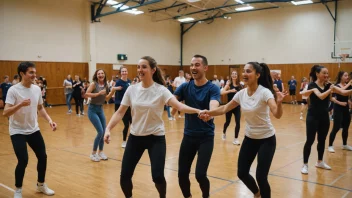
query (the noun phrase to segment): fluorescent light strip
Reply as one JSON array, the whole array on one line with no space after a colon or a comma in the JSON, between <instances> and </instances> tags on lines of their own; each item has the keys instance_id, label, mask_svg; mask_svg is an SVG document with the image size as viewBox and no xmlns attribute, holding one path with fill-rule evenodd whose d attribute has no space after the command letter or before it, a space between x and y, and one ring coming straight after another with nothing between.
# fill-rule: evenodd
<instances>
[{"instance_id":1,"label":"fluorescent light strip","mask_svg":"<svg viewBox=\"0 0 352 198\"><path fill-rule=\"evenodd\" d=\"M110 0L106 3L110 2L114 2L112 3L117 4L119 5L113 5L112 7L116 8L116 9L120 8L120 10L124 10L126 11L122 11L130 14L132 14L137 15L145 13L142 11L138 10L135 8L134 8L130 10L126 10L124 9L128 9L130 7L126 5L119 4L119 2L114 1L110 1Z\"/></svg>"},{"instance_id":2,"label":"fluorescent light strip","mask_svg":"<svg viewBox=\"0 0 352 198\"><path fill-rule=\"evenodd\" d=\"M109 0L105 3L111 5L117 4L119 3L113 0Z\"/></svg>"},{"instance_id":3,"label":"fluorescent light strip","mask_svg":"<svg viewBox=\"0 0 352 198\"><path fill-rule=\"evenodd\" d=\"M244 2L240 0L234 0L239 3L244 4Z\"/></svg>"},{"instance_id":4,"label":"fluorescent light strip","mask_svg":"<svg viewBox=\"0 0 352 198\"><path fill-rule=\"evenodd\" d=\"M291 1L292 4L296 5L300 5L309 4L313 3L312 0L306 0L302 1Z\"/></svg>"},{"instance_id":5,"label":"fluorescent light strip","mask_svg":"<svg viewBox=\"0 0 352 198\"><path fill-rule=\"evenodd\" d=\"M244 7L240 7L234 9L237 11L244 11L253 9L255 8L251 6L248 6Z\"/></svg>"},{"instance_id":6,"label":"fluorescent light strip","mask_svg":"<svg viewBox=\"0 0 352 198\"><path fill-rule=\"evenodd\" d=\"M193 18L187 17L189 18L186 18L178 19L179 22L187 22L192 21L195 19Z\"/></svg>"}]
</instances>

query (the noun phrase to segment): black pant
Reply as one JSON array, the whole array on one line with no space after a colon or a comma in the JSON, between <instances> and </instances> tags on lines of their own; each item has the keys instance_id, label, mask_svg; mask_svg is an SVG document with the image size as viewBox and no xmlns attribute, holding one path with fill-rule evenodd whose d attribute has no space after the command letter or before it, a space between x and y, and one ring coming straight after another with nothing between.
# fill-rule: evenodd
<instances>
[{"instance_id":1,"label":"black pant","mask_svg":"<svg viewBox=\"0 0 352 198\"><path fill-rule=\"evenodd\" d=\"M242 144L239 155L238 160L238 170L237 174L244 184L250 189L253 194L260 192L262 198L271 198L271 191L270 186L268 180L268 175L273 158L275 153L276 147L276 139L275 135L268 138L262 139L252 139L246 136ZM253 177L249 174L251 166L254 160L258 154L258 162L256 172L256 176L258 187Z\"/></svg>"},{"instance_id":2,"label":"black pant","mask_svg":"<svg viewBox=\"0 0 352 198\"><path fill-rule=\"evenodd\" d=\"M240 127L241 111L240 106L237 107L226 113L226 123L225 121L224 126L223 133L226 134L226 131L231 121L232 114L234 115L236 124L235 131L235 138L238 138L239 133L240 129Z\"/></svg>"},{"instance_id":3,"label":"black pant","mask_svg":"<svg viewBox=\"0 0 352 198\"><path fill-rule=\"evenodd\" d=\"M179 168L178 172L179 182L180 187L184 197L191 197L190 186L190 182L189 177L191 166L196 154L198 151L198 155L195 173L196 178L202 191L203 198L209 197L210 183L207 177L207 171L211 158L213 150L214 144L214 136L201 136L199 137L184 135L181 145L179 155L179 162L178 164Z\"/></svg>"},{"instance_id":4,"label":"black pant","mask_svg":"<svg viewBox=\"0 0 352 198\"><path fill-rule=\"evenodd\" d=\"M329 142L329 146L332 146L336 136L336 134L342 127L342 133L343 145L347 145L348 134L348 130L350 125L351 120L351 116L348 108L343 108L337 107L339 108L334 108L334 119L333 124L334 122L333 128L330 134Z\"/></svg>"},{"instance_id":5,"label":"black pant","mask_svg":"<svg viewBox=\"0 0 352 198\"><path fill-rule=\"evenodd\" d=\"M304 158L304 163L307 165L311 150L311 147L315 140L316 132L318 135L318 142L317 146L318 156L318 160L322 160L323 158L325 147L325 142L328 132L330 124L330 121L328 112L317 113L312 115L308 112L308 114L306 120L306 142L304 146L303 154Z\"/></svg>"},{"instance_id":6,"label":"black pant","mask_svg":"<svg viewBox=\"0 0 352 198\"><path fill-rule=\"evenodd\" d=\"M76 114L79 114L79 112L78 108L80 108L80 112L83 113L84 110L83 105L83 98L81 97L75 97L74 95L74 99L76 108Z\"/></svg>"},{"instance_id":7,"label":"black pant","mask_svg":"<svg viewBox=\"0 0 352 198\"><path fill-rule=\"evenodd\" d=\"M46 170L47 162L47 158L44 140L39 130L35 133L28 135L24 135L20 134L12 135L11 138L12 143L18 162L15 172L15 186L18 188L22 187L25 170L27 166L28 162L28 158L27 143L31 147L35 154L38 160L37 166L38 176L37 182L44 183L45 179Z\"/></svg>"},{"instance_id":8,"label":"black pant","mask_svg":"<svg viewBox=\"0 0 352 198\"><path fill-rule=\"evenodd\" d=\"M123 141L126 141L128 131L129 127L132 122L131 110L129 106L128 108L122 119L123 123L124 123L123 136ZM121 104L115 104L115 112L119 109L120 105Z\"/></svg>"},{"instance_id":9,"label":"black pant","mask_svg":"<svg viewBox=\"0 0 352 198\"><path fill-rule=\"evenodd\" d=\"M131 134L128 139L127 146L126 146L122 162L122 167L120 180L120 184L123 192L126 198L132 197L132 192L133 186L132 181L132 177L137 164L139 161L145 149L147 149L151 163L151 169L153 181L159 193L160 198L166 198L166 188L167 184L164 175L164 170L166 154L166 143L165 136L156 136L152 135L146 136L135 136Z\"/></svg>"}]
</instances>

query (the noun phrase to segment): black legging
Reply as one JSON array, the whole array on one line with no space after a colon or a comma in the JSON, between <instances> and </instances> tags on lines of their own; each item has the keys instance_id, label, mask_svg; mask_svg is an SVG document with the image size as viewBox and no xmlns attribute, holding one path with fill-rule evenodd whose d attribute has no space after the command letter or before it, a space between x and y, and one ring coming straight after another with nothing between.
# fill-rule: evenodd
<instances>
[{"instance_id":1,"label":"black legging","mask_svg":"<svg viewBox=\"0 0 352 198\"><path fill-rule=\"evenodd\" d=\"M317 146L318 156L318 160L322 160L323 158L325 147L325 142L328 132L330 125L330 121L328 112L323 112L318 114L312 115L308 112L308 114L306 120L306 142L304 146L303 154L304 158L304 163L307 165L311 150L311 147L315 140L316 132L318 135L318 142Z\"/></svg>"},{"instance_id":2,"label":"black legging","mask_svg":"<svg viewBox=\"0 0 352 198\"><path fill-rule=\"evenodd\" d=\"M178 172L179 182L180 187L184 197L191 197L190 186L190 182L189 177L191 166L196 154L198 151L198 155L195 172L195 176L197 180L202 191L202 198L209 198L210 187L210 183L207 177L207 170L209 165L213 150L214 144L214 136L201 136L199 137L184 135L181 145L179 155L179 160L178 164L179 168Z\"/></svg>"},{"instance_id":3,"label":"black legging","mask_svg":"<svg viewBox=\"0 0 352 198\"><path fill-rule=\"evenodd\" d=\"M18 189L22 187L25 170L27 166L28 162L28 158L27 143L31 147L35 154L38 160L37 166L38 176L37 182L44 183L45 179L46 170L47 162L47 158L44 140L39 130L35 133L28 135L16 134L11 136L12 143L18 162L15 171L15 185Z\"/></svg>"},{"instance_id":4,"label":"black legging","mask_svg":"<svg viewBox=\"0 0 352 198\"><path fill-rule=\"evenodd\" d=\"M84 109L83 105L83 101L84 101L82 97L76 97L78 96L74 97L76 96L72 97L74 98L76 110L76 114L79 114L79 109L80 107L80 112L83 113Z\"/></svg>"},{"instance_id":5,"label":"black legging","mask_svg":"<svg viewBox=\"0 0 352 198\"><path fill-rule=\"evenodd\" d=\"M336 136L337 132L342 128L342 135L343 145L347 145L348 134L348 130L351 122L351 116L348 108L344 108L339 107L335 108L334 109L334 115L333 128L330 134L329 142L329 146L332 146Z\"/></svg>"},{"instance_id":6,"label":"black legging","mask_svg":"<svg viewBox=\"0 0 352 198\"><path fill-rule=\"evenodd\" d=\"M126 141L127 137L128 130L130 125L132 122L131 110L129 106L128 108L122 119L123 123L124 123L123 136L123 141ZM115 104L115 112L117 111L120 106L120 104Z\"/></svg>"},{"instance_id":7,"label":"black legging","mask_svg":"<svg viewBox=\"0 0 352 198\"><path fill-rule=\"evenodd\" d=\"M156 136L152 135L146 136L135 136L131 134L128 139L127 145L123 156L120 183L123 192L126 198L132 197L132 188L133 190L132 177L136 166L145 150L147 148L151 164L151 168L153 181L159 193L160 198L166 198L166 188L167 184L164 175L164 170L166 154L166 143L165 136Z\"/></svg>"},{"instance_id":8,"label":"black legging","mask_svg":"<svg viewBox=\"0 0 352 198\"><path fill-rule=\"evenodd\" d=\"M238 170L237 174L244 184L250 189L253 194L260 192L262 198L271 198L271 191L270 186L268 180L268 175L272 161L276 148L276 139L275 135L268 138L262 139L252 139L246 136L243 142L239 153L238 162ZM249 174L251 166L256 156L258 161L256 172L256 177L259 189L253 177Z\"/></svg>"},{"instance_id":9,"label":"black legging","mask_svg":"<svg viewBox=\"0 0 352 198\"><path fill-rule=\"evenodd\" d=\"M226 134L226 131L231 121L232 114L234 115L236 124L235 129L235 138L238 138L239 133L240 129L240 124L241 114L241 110L239 105L238 107L237 107L226 113L226 123L225 121L224 126L223 133Z\"/></svg>"}]
</instances>

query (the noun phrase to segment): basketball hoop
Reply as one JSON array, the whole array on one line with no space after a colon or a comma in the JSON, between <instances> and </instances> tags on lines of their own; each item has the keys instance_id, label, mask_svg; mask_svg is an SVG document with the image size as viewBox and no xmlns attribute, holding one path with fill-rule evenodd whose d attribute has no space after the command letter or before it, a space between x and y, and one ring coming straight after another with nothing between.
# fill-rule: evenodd
<instances>
[{"instance_id":1,"label":"basketball hoop","mask_svg":"<svg viewBox=\"0 0 352 198\"><path fill-rule=\"evenodd\" d=\"M346 58L349 58L349 54L341 54L339 55L341 60L341 61L345 61Z\"/></svg>"}]
</instances>

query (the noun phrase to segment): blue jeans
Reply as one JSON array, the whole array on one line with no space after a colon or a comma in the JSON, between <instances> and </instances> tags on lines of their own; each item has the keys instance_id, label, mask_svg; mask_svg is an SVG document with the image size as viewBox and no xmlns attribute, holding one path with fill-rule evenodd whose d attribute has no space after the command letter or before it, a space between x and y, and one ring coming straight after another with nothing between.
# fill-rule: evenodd
<instances>
[{"instance_id":1,"label":"blue jeans","mask_svg":"<svg viewBox=\"0 0 352 198\"><path fill-rule=\"evenodd\" d=\"M66 105L67 105L69 110L71 110L71 105L72 93L68 93L70 94L65 94L66 100Z\"/></svg>"},{"instance_id":2,"label":"blue jeans","mask_svg":"<svg viewBox=\"0 0 352 198\"><path fill-rule=\"evenodd\" d=\"M167 106L166 104L166 109L168 114L168 118L172 117L170 111L170 106Z\"/></svg>"},{"instance_id":3,"label":"blue jeans","mask_svg":"<svg viewBox=\"0 0 352 198\"><path fill-rule=\"evenodd\" d=\"M106 126L106 121L103 109L103 106L101 105L90 104L88 108L88 117L91 122L97 131L97 135L94 141L93 150L93 151L97 151L99 145L99 150L102 151L104 146L104 137Z\"/></svg>"}]
</instances>

